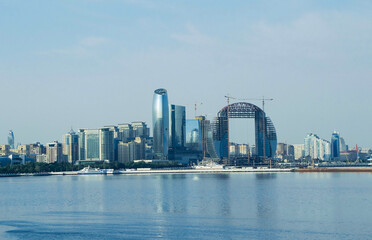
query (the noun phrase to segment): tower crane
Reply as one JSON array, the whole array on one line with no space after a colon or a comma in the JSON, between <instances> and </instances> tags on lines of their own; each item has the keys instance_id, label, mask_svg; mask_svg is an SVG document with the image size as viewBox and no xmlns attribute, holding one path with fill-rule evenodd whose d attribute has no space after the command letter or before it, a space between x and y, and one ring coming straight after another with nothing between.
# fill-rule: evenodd
<instances>
[{"instance_id":1,"label":"tower crane","mask_svg":"<svg viewBox=\"0 0 372 240\"><path fill-rule=\"evenodd\" d=\"M230 99L232 99L242 101L262 101L262 105L263 117L262 122L263 120L263 159L265 162L266 158L266 152L265 154L266 149L265 145L266 139L266 134L265 115L264 109L265 103L265 101L272 101L275 99L271 98L265 98L264 96L261 98L239 98L233 97L228 94L224 96L227 100L227 116L228 144L228 160L230 163L230 150L229 131L229 105ZM271 167L271 158L270 160L270 169Z\"/></svg>"}]
</instances>

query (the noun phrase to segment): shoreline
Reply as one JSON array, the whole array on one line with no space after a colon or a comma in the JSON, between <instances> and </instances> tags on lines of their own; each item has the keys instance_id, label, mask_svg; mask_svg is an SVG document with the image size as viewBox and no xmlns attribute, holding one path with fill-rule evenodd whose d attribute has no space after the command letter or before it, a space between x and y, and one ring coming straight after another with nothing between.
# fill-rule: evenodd
<instances>
[{"instance_id":1,"label":"shoreline","mask_svg":"<svg viewBox=\"0 0 372 240\"><path fill-rule=\"evenodd\" d=\"M358 168L351 167L349 168L270 168L254 168L250 167L240 168L228 168L224 169L220 168L209 168L205 168L183 169L137 169L115 170L111 173L91 174L85 174L78 171L49 172L39 173L20 173L4 174L0 174L0 178L5 177L42 176L67 176L76 175L74 176L83 175L128 175L151 174L195 174L197 173L202 174L233 173L287 173L291 172L302 173L334 172L367 172L372 173L372 167Z\"/></svg>"},{"instance_id":2,"label":"shoreline","mask_svg":"<svg viewBox=\"0 0 372 240\"><path fill-rule=\"evenodd\" d=\"M120 170L116 170L111 173L91 174L85 174L78 171L51 172L39 173L26 173L4 174L0 174L0 177L11 177L34 176L59 176L80 175L84 176L89 175L127 175L150 174L181 174L204 173L267 173L290 172L294 172L293 168L282 169L280 168L246 168L229 168L225 169L219 168L198 168L200 169L194 168L196 169L134 169Z\"/></svg>"},{"instance_id":3,"label":"shoreline","mask_svg":"<svg viewBox=\"0 0 372 240\"><path fill-rule=\"evenodd\" d=\"M372 174L372 167L335 167L327 168L324 167L320 168L302 168L296 169L293 171L303 173L320 172L371 172Z\"/></svg>"}]
</instances>

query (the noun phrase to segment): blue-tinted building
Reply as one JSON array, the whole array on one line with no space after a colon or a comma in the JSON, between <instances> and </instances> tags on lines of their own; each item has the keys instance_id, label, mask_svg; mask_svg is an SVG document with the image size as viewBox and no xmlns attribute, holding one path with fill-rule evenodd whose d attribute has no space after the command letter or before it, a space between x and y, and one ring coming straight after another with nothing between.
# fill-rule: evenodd
<instances>
[{"instance_id":1,"label":"blue-tinted building","mask_svg":"<svg viewBox=\"0 0 372 240\"><path fill-rule=\"evenodd\" d=\"M169 135L169 147L173 149L181 149L185 147L186 135L186 111L184 106L173 105L169 105L169 130L170 128Z\"/></svg>"},{"instance_id":2,"label":"blue-tinted building","mask_svg":"<svg viewBox=\"0 0 372 240\"><path fill-rule=\"evenodd\" d=\"M11 149L14 149L15 148L14 143L14 134L12 130L10 130L8 136L8 145L9 145Z\"/></svg>"},{"instance_id":3,"label":"blue-tinted building","mask_svg":"<svg viewBox=\"0 0 372 240\"><path fill-rule=\"evenodd\" d=\"M198 151L202 151L202 131L200 121L199 119L189 119L187 120L186 121L186 147L191 150Z\"/></svg>"},{"instance_id":4,"label":"blue-tinted building","mask_svg":"<svg viewBox=\"0 0 372 240\"><path fill-rule=\"evenodd\" d=\"M340 157L340 136L338 132L334 131L332 134L331 141L331 156L333 160L338 160Z\"/></svg>"},{"instance_id":5,"label":"blue-tinted building","mask_svg":"<svg viewBox=\"0 0 372 240\"><path fill-rule=\"evenodd\" d=\"M169 111L168 98L166 89L158 89L154 91L153 102L152 114L153 134L153 143L154 159L168 159L168 155L169 123Z\"/></svg>"}]
</instances>

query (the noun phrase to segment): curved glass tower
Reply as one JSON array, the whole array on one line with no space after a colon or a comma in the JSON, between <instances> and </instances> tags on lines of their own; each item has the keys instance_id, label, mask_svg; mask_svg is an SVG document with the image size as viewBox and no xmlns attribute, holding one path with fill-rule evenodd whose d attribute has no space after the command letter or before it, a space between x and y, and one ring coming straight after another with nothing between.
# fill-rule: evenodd
<instances>
[{"instance_id":1,"label":"curved glass tower","mask_svg":"<svg viewBox=\"0 0 372 240\"><path fill-rule=\"evenodd\" d=\"M169 127L169 113L168 98L166 89L158 89L154 91L153 102L152 125L153 123L153 141L154 159L168 159L168 149Z\"/></svg>"}]
</instances>

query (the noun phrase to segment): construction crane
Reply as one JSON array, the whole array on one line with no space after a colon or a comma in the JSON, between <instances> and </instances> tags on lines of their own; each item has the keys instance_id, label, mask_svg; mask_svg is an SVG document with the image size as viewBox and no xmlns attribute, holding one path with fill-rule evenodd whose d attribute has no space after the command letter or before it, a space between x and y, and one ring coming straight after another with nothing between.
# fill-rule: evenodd
<instances>
[{"instance_id":1,"label":"construction crane","mask_svg":"<svg viewBox=\"0 0 372 240\"><path fill-rule=\"evenodd\" d=\"M200 106L204 103L200 102L199 103L197 102L194 103L195 117L197 116L197 106Z\"/></svg>"},{"instance_id":2,"label":"construction crane","mask_svg":"<svg viewBox=\"0 0 372 240\"><path fill-rule=\"evenodd\" d=\"M229 131L229 107L230 99L232 99L242 101L262 101L263 121L263 161L267 160L266 159L266 148L265 144L266 140L266 135L265 110L264 112L265 101L272 101L275 99L271 98L265 98L264 96L261 98L237 98L233 97L228 94L225 96L224 96L227 100L227 117L228 145L228 160L230 163L230 150ZM270 160L270 169L271 167L271 158ZM253 163L254 165L254 160Z\"/></svg>"}]
</instances>

